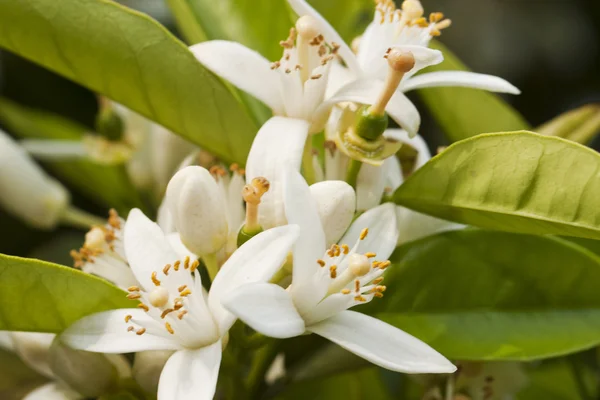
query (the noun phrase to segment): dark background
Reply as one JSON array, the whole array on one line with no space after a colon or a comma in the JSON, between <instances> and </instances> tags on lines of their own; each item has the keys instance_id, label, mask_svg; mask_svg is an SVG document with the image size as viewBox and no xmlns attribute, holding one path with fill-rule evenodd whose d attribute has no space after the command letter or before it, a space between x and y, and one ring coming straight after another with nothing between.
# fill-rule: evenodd
<instances>
[{"instance_id":1,"label":"dark background","mask_svg":"<svg viewBox=\"0 0 600 400\"><path fill-rule=\"evenodd\" d=\"M522 90L522 95L505 97L534 127L565 111L587 103L600 102L600 0L422 0L426 13L440 11L453 21L452 26L444 31L441 40L447 45L474 71L498 75L510 81ZM91 128L96 110L96 100L92 93L43 69L7 52L0 52L0 94L23 104L52 111L67 116L85 124ZM77 246L82 240L82 232L65 229L50 233L31 230L0 211L0 253L28 256L34 255L59 262L68 263L68 249ZM175 29L162 0L130 0L123 3L149 13L170 28ZM423 116L422 134L427 137L432 148L445 144L443 137L432 119L428 117L424 107L420 106ZM106 211L93 205L92 201L74 195L74 204L103 216ZM371 11L365 11L364 18L365 24L372 19ZM40 251L41 242L46 243Z\"/></svg>"}]
</instances>

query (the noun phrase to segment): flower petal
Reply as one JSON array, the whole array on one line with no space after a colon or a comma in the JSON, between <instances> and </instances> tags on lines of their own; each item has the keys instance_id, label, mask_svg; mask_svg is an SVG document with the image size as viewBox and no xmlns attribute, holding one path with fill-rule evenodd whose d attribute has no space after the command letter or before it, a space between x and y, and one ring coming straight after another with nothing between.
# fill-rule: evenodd
<instances>
[{"instance_id":1,"label":"flower petal","mask_svg":"<svg viewBox=\"0 0 600 400\"><path fill-rule=\"evenodd\" d=\"M78 140L63 140L41 139L25 139L18 143L29 153L29 154L39 160L75 160L85 158L87 157L87 152L82 142Z\"/></svg>"},{"instance_id":2,"label":"flower petal","mask_svg":"<svg viewBox=\"0 0 600 400\"><path fill-rule=\"evenodd\" d=\"M297 224L300 228L300 235L294 246L293 275L293 282L292 291L309 281L319 268L316 260L324 256L326 248L325 233L322 226L317 205L305 180L299 172L288 168L285 172L284 188L286 216L290 224Z\"/></svg>"},{"instance_id":3,"label":"flower petal","mask_svg":"<svg viewBox=\"0 0 600 400\"><path fill-rule=\"evenodd\" d=\"M427 47L416 45L397 45L392 47L403 52L409 52L413 54L415 61L415 65L404 77L404 81L408 81L408 78L412 76L421 70L430 66L440 64L444 60L442 52L438 50L431 49Z\"/></svg>"},{"instance_id":4,"label":"flower petal","mask_svg":"<svg viewBox=\"0 0 600 400\"><path fill-rule=\"evenodd\" d=\"M519 89L507 81L501 78L496 76L465 71L441 71L435 72L427 73L408 79L401 85L404 92L411 90L433 87L441 87L454 86L465 87L503 93L508 93L517 95L521 93Z\"/></svg>"},{"instance_id":5,"label":"flower petal","mask_svg":"<svg viewBox=\"0 0 600 400\"><path fill-rule=\"evenodd\" d=\"M332 107L336 104L343 102L352 102L364 104L373 104L383 89L384 83L381 81L373 79L360 79L352 82L346 85L339 90L330 98L321 104L315 112L312 130L318 130L322 129L326 122ZM414 105L399 89L391 98L386 108L386 112L403 128L412 136L416 135L420 124L420 114Z\"/></svg>"},{"instance_id":6,"label":"flower petal","mask_svg":"<svg viewBox=\"0 0 600 400\"><path fill-rule=\"evenodd\" d=\"M385 174L386 170L381 166L374 166L365 163L362 166L357 177L356 189L357 205L357 210L362 211L370 209L380 204L385 185Z\"/></svg>"},{"instance_id":7,"label":"flower petal","mask_svg":"<svg viewBox=\"0 0 600 400\"><path fill-rule=\"evenodd\" d=\"M317 20L320 29L327 42L331 43L335 43L340 46L338 53L350 69L358 74L360 71L356 57L350 48L331 24L324 18L310 5L304 0L288 0L288 2L296 14L300 17L308 15Z\"/></svg>"},{"instance_id":8,"label":"flower petal","mask_svg":"<svg viewBox=\"0 0 600 400\"><path fill-rule=\"evenodd\" d=\"M309 123L303 120L281 117L273 117L264 124L256 135L249 154L246 167L246 179L249 184L255 177L263 177L269 180L271 189L263 195L259 208L259 223L266 229L286 224L283 200L282 172L287 164L296 170L300 169L301 160L309 129Z\"/></svg>"},{"instance_id":9,"label":"flower petal","mask_svg":"<svg viewBox=\"0 0 600 400\"><path fill-rule=\"evenodd\" d=\"M329 180L310 185L310 192L317 205L318 212L325 235L327 247L338 242L338 241L348 228L354 216L356 205L356 196L354 191L350 185L343 181L335 180Z\"/></svg>"},{"instance_id":10,"label":"flower petal","mask_svg":"<svg viewBox=\"0 0 600 400\"><path fill-rule=\"evenodd\" d=\"M193 260L199 257L193 253L185 246L181 240L180 233L175 232L165 235L167 241L173 250L177 255L179 259L184 259L189 256Z\"/></svg>"},{"instance_id":11,"label":"flower petal","mask_svg":"<svg viewBox=\"0 0 600 400\"><path fill-rule=\"evenodd\" d=\"M55 376L51 369L49 362L49 349L56 335L55 334L34 332L8 332L11 337L13 350L25 364L42 375L53 380Z\"/></svg>"},{"instance_id":12,"label":"flower petal","mask_svg":"<svg viewBox=\"0 0 600 400\"><path fill-rule=\"evenodd\" d=\"M179 259L178 255L170 246L161 228L147 217L138 209L133 209L130 212L124 227L124 244L126 257L136 278L142 286L147 289L154 287L151 278L152 272L159 271L167 264L172 263Z\"/></svg>"},{"instance_id":13,"label":"flower petal","mask_svg":"<svg viewBox=\"0 0 600 400\"><path fill-rule=\"evenodd\" d=\"M294 225L287 225L265 231L255 236L237 249L221 268L211 286L208 298L209 307L222 335L224 335L235 321L235 316L222 307L222 299L243 284L267 281L279 270L300 233L298 227Z\"/></svg>"},{"instance_id":14,"label":"flower petal","mask_svg":"<svg viewBox=\"0 0 600 400\"><path fill-rule=\"evenodd\" d=\"M372 317L352 311L344 311L334 316L314 325L307 327L307 329L334 342L347 350L352 352L381 367L394 371L408 373L452 373L457 369L452 363L425 343L395 327Z\"/></svg>"},{"instance_id":15,"label":"flower petal","mask_svg":"<svg viewBox=\"0 0 600 400\"><path fill-rule=\"evenodd\" d=\"M82 398L82 396L63 385L57 382L52 382L43 385L37 388L25 396L22 400L78 400Z\"/></svg>"},{"instance_id":16,"label":"flower petal","mask_svg":"<svg viewBox=\"0 0 600 400\"><path fill-rule=\"evenodd\" d=\"M189 49L201 63L215 74L227 80L237 87L260 100L272 109L275 114L282 114L284 110L281 94L278 72L271 69L271 63L258 53L238 43L220 40L214 40L193 45Z\"/></svg>"},{"instance_id":17,"label":"flower petal","mask_svg":"<svg viewBox=\"0 0 600 400\"><path fill-rule=\"evenodd\" d=\"M384 133L385 137L407 144L413 148L418 152L414 167L415 170L419 168L425 164L432 157L427 144L419 134L413 137L409 136L408 132L401 129L387 129Z\"/></svg>"},{"instance_id":18,"label":"flower petal","mask_svg":"<svg viewBox=\"0 0 600 400\"><path fill-rule=\"evenodd\" d=\"M257 283L242 286L225 298L223 302L224 307L230 311L252 328L265 335L276 338L288 338L298 336L304 333L305 329L304 322L295 307L289 292L277 285L268 283Z\"/></svg>"},{"instance_id":19,"label":"flower petal","mask_svg":"<svg viewBox=\"0 0 600 400\"><path fill-rule=\"evenodd\" d=\"M182 350L177 352L168 359L161 374L158 389L157 400L212 400L215 394L222 353L222 344L220 340L208 346L193 350Z\"/></svg>"},{"instance_id":20,"label":"flower petal","mask_svg":"<svg viewBox=\"0 0 600 400\"><path fill-rule=\"evenodd\" d=\"M97 313L80 319L64 331L60 337L62 341L73 348L87 351L107 353L128 353L146 350L176 350L180 348L179 344L165 333L163 334L164 329L152 330L148 329L144 334L138 335L134 332L127 331L128 325L125 321L126 316L131 315L133 320L140 322L146 326L158 324L141 309L118 309Z\"/></svg>"},{"instance_id":21,"label":"flower petal","mask_svg":"<svg viewBox=\"0 0 600 400\"><path fill-rule=\"evenodd\" d=\"M331 64L329 74L326 92L325 99L332 97L340 88L347 84L351 82L355 79L354 73L348 68L344 66L338 61L334 59L329 63Z\"/></svg>"},{"instance_id":22,"label":"flower petal","mask_svg":"<svg viewBox=\"0 0 600 400\"><path fill-rule=\"evenodd\" d=\"M452 222L437 218L402 207L396 206L396 214L398 222L398 245L413 241L427 236L446 231L464 229L465 225Z\"/></svg>"},{"instance_id":23,"label":"flower petal","mask_svg":"<svg viewBox=\"0 0 600 400\"><path fill-rule=\"evenodd\" d=\"M376 253L377 260L385 260L389 258L396 246L398 235L395 214L395 205L391 203L386 203L369 210L356 219L340 242L352 246L359 238L363 229L368 228L368 235L360 243L357 249L358 253L372 252Z\"/></svg>"}]
</instances>

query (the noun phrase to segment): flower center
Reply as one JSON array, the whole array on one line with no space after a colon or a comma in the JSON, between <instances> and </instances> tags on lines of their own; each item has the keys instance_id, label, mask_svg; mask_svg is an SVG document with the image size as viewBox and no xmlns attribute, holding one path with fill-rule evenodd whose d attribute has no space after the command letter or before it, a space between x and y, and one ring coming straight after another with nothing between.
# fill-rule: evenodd
<instances>
[{"instance_id":1,"label":"flower center","mask_svg":"<svg viewBox=\"0 0 600 400\"><path fill-rule=\"evenodd\" d=\"M451 19L444 19L444 15L439 12L431 13L428 20L424 17L424 10L419 0L406 0L402 3L401 10L397 10L393 0L377 0L376 10L379 17L378 22L382 25L387 23L396 25L396 36L407 35L416 38L421 31L426 33L430 37L440 36L442 30L451 25Z\"/></svg>"}]
</instances>

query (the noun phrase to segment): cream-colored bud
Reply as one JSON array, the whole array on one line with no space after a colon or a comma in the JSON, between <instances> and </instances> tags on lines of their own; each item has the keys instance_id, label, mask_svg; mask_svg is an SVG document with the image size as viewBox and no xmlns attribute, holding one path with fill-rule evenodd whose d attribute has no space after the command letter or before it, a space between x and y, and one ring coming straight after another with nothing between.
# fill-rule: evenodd
<instances>
[{"instance_id":1,"label":"cream-colored bud","mask_svg":"<svg viewBox=\"0 0 600 400\"><path fill-rule=\"evenodd\" d=\"M328 246L338 241L345 232L352 221L355 212L356 202L356 197L353 188L345 182L341 181L323 181L310 186L311 193L317 205L321 221L325 234Z\"/></svg>"},{"instance_id":2,"label":"cream-colored bud","mask_svg":"<svg viewBox=\"0 0 600 400\"><path fill-rule=\"evenodd\" d=\"M57 225L70 200L68 191L57 181L45 173L16 142L5 133L0 130L0 204L5 210L35 227L45 229L51 229Z\"/></svg>"},{"instance_id":3,"label":"cream-colored bud","mask_svg":"<svg viewBox=\"0 0 600 400\"><path fill-rule=\"evenodd\" d=\"M167 204L175 225L183 243L189 250L199 256L215 253L222 248L227 239L228 229L226 214L226 202L216 182L210 173L206 169L196 166L189 166L177 172L168 184L166 196Z\"/></svg>"},{"instance_id":4,"label":"cream-colored bud","mask_svg":"<svg viewBox=\"0 0 600 400\"><path fill-rule=\"evenodd\" d=\"M67 346L57 337L53 342L50 348L49 356L50 366L55 376L65 383L73 390L85 397L97 397L107 393L113 390L118 386L119 374L117 369L104 354L88 352L80 350L73 349Z\"/></svg>"},{"instance_id":5,"label":"cream-colored bud","mask_svg":"<svg viewBox=\"0 0 600 400\"><path fill-rule=\"evenodd\" d=\"M166 362L173 353L173 351L144 351L136 353L133 365L133 377L135 380L146 393L154 395L157 393L160 375Z\"/></svg>"}]
</instances>

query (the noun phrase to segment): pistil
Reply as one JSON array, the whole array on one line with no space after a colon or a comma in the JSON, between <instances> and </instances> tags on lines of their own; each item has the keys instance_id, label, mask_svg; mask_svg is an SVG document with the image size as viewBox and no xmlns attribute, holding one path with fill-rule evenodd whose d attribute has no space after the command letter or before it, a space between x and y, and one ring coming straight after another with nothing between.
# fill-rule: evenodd
<instances>
[{"instance_id":1,"label":"pistil","mask_svg":"<svg viewBox=\"0 0 600 400\"><path fill-rule=\"evenodd\" d=\"M404 75L414 67L415 61L413 54L410 52L403 52L397 49L392 48L386 53L385 57L388 61L389 68L383 90L376 101L369 109L369 114L376 116L383 116L387 105L401 82Z\"/></svg>"},{"instance_id":2,"label":"pistil","mask_svg":"<svg viewBox=\"0 0 600 400\"><path fill-rule=\"evenodd\" d=\"M302 82L306 82L309 78L310 70L310 46L312 41L319 35L318 26L318 22L311 16L306 15L299 18L296 23L297 39L296 43L297 47L298 61L298 68Z\"/></svg>"},{"instance_id":3,"label":"pistil","mask_svg":"<svg viewBox=\"0 0 600 400\"><path fill-rule=\"evenodd\" d=\"M245 186L242 192L242 196L246 204L246 217L244 226L242 229L248 234L262 230L262 228L258 221L258 208L262 197L269 189L270 185L268 180L263 177L257 177L252 180L251 183Z\"/></svg>"}]
</instances>

